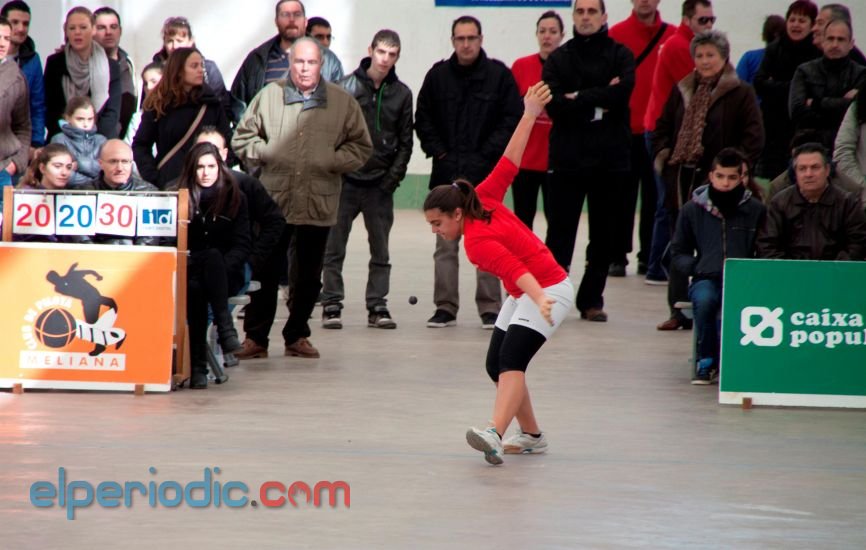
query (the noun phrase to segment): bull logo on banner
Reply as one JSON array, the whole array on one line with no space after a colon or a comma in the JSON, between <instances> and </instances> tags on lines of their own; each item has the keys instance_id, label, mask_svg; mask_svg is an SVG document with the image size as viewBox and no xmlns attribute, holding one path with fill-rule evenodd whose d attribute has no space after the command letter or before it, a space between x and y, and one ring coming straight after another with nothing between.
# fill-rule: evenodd
<instances>
[{"instance_id":1,"label":"bull logo on banner","mask_svg":"<svg viewBox=\"0 0 866 550\"><path fill-rule=\"evenodd\" d=\"M103 277L94 270L78 269L78 263L73 263L64 275L52 270L46 274L47 281L54 285L54 289L59 296L49 300L47 304L37 304L37 308L44 307L35 319L32 329L34 338L46 347L57 349L66 347L76 339L94 344L94 348L88 353L92 357L100 356L110 345L120 349L126 338L126 333L122 328L114 327L118 314L118 306L114 299L103 295L86 277L91 276L97 281L102 281ZM84 316L84 320L76 319L69 309L74 300L79 300Z\"/></svg>"}]
</instances>

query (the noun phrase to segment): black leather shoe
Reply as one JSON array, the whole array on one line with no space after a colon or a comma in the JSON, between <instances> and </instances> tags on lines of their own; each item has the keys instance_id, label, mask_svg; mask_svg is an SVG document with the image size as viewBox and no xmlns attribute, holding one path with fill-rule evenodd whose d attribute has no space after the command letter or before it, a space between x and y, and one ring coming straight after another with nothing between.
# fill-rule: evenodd
<instances>
[{"instance_id":1,"label":"black leather shoe","mask_svg":"<svg viewBox=\"0 0 866 550\"><path fill-rule=\"evenodd\" d=\"M207 374L202 372L192 372L189 382L189 389L207 389L208 381Z\"/></svg>"}]
</instances>

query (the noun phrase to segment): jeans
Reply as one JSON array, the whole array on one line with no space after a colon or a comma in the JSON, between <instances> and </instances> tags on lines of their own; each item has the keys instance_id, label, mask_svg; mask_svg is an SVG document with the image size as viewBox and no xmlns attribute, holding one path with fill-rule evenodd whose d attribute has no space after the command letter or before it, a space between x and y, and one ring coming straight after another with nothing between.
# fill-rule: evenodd
<instances>
[{"instance_id":1,"label":"jeans","mask_svg":"<svg viewBox=\"0 0 866 550\"><path fill-rule=\"evenodd\" d=\"M633 135L631 143L631 171L624 180L623 193L619 203L621 208L615 230L613 263L628 265L627 256L633 249L633 237L636 207L639 194L641 198L638 263L648 264L653 237L657 192L653 168L643 135Z\"/></svg>"},{"instance_id":2,"label":"jeans","mask_svg":"<svg viewBox=\"0 0 866 550\"><path fill-rule=\"evenodd\" d=\"M3 187L9 186L13 185L13 179L11 175L3 168L0 172L0 209L2 209L3 201Z\"/></svg>"},{"instance_id":3,"label":"jeans","mask_svg":"<svg viewBox=\"0 0 866 550\"><path fill-rule=\"evenodd\" d=\"M697 346L697 360L711 358L714 364L718 369L720 353L719 322L719 315L721 304L722 286L720 281L709 279L701 279L693 282L689 289L689 297L692 303L694 314L694 328L696 332Z\"/></svg>"},{"instance_id":4,"label":"jeans","mask_svg":"<svg viewBox=\"0 0 866 550\"><path fill-rule=\"evenodd\" d=\"M391 265L389 261L389 234L394 221L393 194L382 189L376 182L368 186L361 186L346 181L343 186L337 223L330 231L324 258L322 301L324 305L342 305L345 295L342 271L346 253L346 248L353 222L358 214L362 214L367 233L370 253L366 291L366 306L369 311L385 309L387 302L386 297L389 291Z\"/></svg>"},{"instance_id":5,"label":"jeans","mask_svg":"<svg viewBox=\"0 0 866 550\"><path fill-rule=\"evenodd\" d=\"M666 205L666 186L660 175L653 170L656 192L655 214L653 218L652 243L649 251L647 277L651 279L661 280L668 279L663 266L662 259L672 236L671 229L672 225L669 212ZM644 137L651 164L653 160L651 141L651 132L647 132Z\"/></svg>"}]
</instances>

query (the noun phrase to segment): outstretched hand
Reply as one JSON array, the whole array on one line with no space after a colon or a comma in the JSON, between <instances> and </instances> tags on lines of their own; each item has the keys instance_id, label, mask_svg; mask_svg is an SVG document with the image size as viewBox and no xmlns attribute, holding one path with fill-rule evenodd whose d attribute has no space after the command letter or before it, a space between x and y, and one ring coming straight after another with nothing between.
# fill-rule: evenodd
<instances>
[{"instance_id":1,"label":"outstretched hand","mask_svg":"<svg viewBox=\"0 0 866 550\"><path fill-rule=\"evenodd\" d=\"M531 86L530 86L524 98L525 113L538 117L543 112L545 105L551 101L552 95L548 85L541 81Z\"/></svg>"}]
</instances>

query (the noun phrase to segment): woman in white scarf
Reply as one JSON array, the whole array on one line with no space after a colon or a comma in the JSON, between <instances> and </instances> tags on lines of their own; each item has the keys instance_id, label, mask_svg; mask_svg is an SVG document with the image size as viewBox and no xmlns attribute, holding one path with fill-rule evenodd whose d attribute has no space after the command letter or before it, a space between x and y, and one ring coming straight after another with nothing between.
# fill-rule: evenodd
<instances>
[{"instance_id":1,"label":"woman in white scarf","mask_svg":"<svg viewBox=\"0 0 866 550\"><path fill-rule=\"evenodd\" d=\"M90 96L98 114L97 126L99 133L110 139L118 136L120 99L122 91L117 62L109 58L102 47L93 40L94 28L94 16L88 8L76 7L68 11L64 25L65 44L62 50L48 57L45 70L46 102L46 121L49 137L59 132L59 122L68 99L77 96Z\"/></svg>"}]
</instances>

